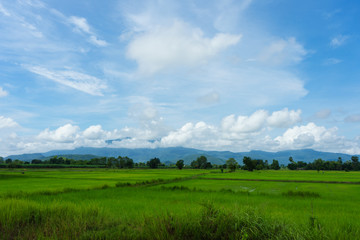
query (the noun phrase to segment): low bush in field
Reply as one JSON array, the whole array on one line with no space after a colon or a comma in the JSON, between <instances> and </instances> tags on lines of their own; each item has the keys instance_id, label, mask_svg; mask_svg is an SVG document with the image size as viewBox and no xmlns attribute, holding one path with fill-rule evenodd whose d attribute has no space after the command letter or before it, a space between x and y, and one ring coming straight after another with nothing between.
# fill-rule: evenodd
<instances>
[{"instance_id":1,"label":"low bush in field","mask_svg":"<svg viewBox=\"0 0 360 240\"><path fill-rule=\"evenodd\" d=\"M320 194L315 192L305 191L294 191L290 190L288 191L283 193L284 196L297 197L302 197L307 198L305 197L314 198L319 198L320 196Z\"/></svg>"}]
</instances>

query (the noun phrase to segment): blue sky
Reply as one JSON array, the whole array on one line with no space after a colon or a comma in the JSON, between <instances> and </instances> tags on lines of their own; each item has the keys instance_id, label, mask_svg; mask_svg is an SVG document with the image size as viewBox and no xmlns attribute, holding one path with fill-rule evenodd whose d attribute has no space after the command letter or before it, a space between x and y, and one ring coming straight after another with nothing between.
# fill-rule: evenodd
<instances>
[{"instance_id":1,"label":"blue sky","mask_svg":"<svg viewBox=\"0 0 360 240\"><path fill-rule=\"evenodd\" d=\"M167 147L180 146L211 150L247 151L252 150L274 151L309 148L324 151L360 154L360 72L359 68L360 56L359 38L360 2L325 0L319 1L258 0L220 1L114 1L72 1L0 0L0 156L23 153L41 152L56 149L71 149L82 146L101 147ZM111 144L105 140L115 140Z\"/></svg>"}]
</instances>

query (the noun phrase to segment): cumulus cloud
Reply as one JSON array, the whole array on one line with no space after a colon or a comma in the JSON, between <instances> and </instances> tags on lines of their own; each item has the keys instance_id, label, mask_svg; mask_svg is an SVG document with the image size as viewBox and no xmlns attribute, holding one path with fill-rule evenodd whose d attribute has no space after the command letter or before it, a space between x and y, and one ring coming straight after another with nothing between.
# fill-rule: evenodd
<instances>
[{"instance_id":1,"label":"cumulus cloud","mask_svg":"<svg viewBox=\"0 0 360 240\"><path fill-rule=\"evenodd\" d=\"M103 130L101 125L93 125L84 130L83 135L85 138L90 139L100 139L105 138L103 137L107 135L106 134L104 130Z\"/></svg>"},{"instance_id":2,"label":"cumulus cloud","mask_svg":"<svg viewBox=\"0 0 360 240\"><path fill-rule=\"evenodd\" d=\"M167 132L162 135L149 128L132 128L126 127L119 130L115 129L111 131L104 130L101 125L93 125L81 131L79 126L75 126L71 124L66 124L53 130L47 129L42 131L35 137L22 138L13 133L6 136L7 142L1 140L0 150L7 152L15 151L32 152L47 151L57 149L72 149L78 147L108 147L141 148L170 147L180 146L210 150L228 150L238 152L259 149L267 151L275 151L295 149L311 148L322 151L343 152L353 154L359 152L360 137L351 141L337 135L337 128L327 128L323 126L319 126L312 122L306 124L288 128L280 135L271 136L275 130L267 126L282 127L300 121L299 115L300 111L291 111L284 109L270 114L264 110L259 110L248 116L240 116L230 115L224 118L219 125L212 125L202 121L196 123L188 122L181 127ZM13 120L0 117L0 127L6 128L17 125ZM290 123L285 123L286 118ZM275 132L279 132L280 128Z\"/></svg>"},{"instance_id":3,"label":"cumulus cloud","mask_svg":"<svg viewBox=\"0 0 360 240\"><path fill-rule=\"evenodd\" d=\"M322 126L317 126L315 123L311 122L306 125L297 126L290 128L281 136L276 137L275 140L279 145L278 146L279 149L297 149L313 147L325 146L332 143L334 144L338 138L336 134L337 128L335 127L330 129L326 129L326 128Z\"/></svg>"},{"instance_id":4,"label":"cumulus cloud","mask_svg":"<svg viewBox=\"0 0 360 240\"><path fill-rule=\"evenodd\" d=\"M264 49L259 58L262 61L267 63L279 65L282 64L288 65L297 63L303 60L303 58L307 55L307 51L305 49L302 45L298 43L294 37L291 37L287 39L282 39L272 42L269 46Z\"/></svg>"},{"instance_id":5,"label":"cumulus cloud","mask_svg":"<svg viewBox=\"0 0 360 240\"><path fill-rule=\"evenodd\" d=\"M198 148L200 147L204 149L216 149L220 146L222 146L226 144L223 139L219 139L218 129L211 125L209 125L204 122L199 122L195 124L191 123L187 123L179 129L175 131L171 131L168 135L162 138L161 141L160 146L166 147L179 146L192 147Z\"/></svg>"},{"instance_id":6,"label":"cumulus cloud","mask_svg":"<svg viewBox=\"0 0 360 240\"><path fill-rule=\"evenodd\" d=\"M82 17L72 16L68 18L69 23L73 25L75 27L74 30L81 33L85 33L89 35L89 42L97 46L103 47L108 45L108 43L106 41L99 39L98 38L92 31L90 26L85 18Z\"/></svg>"},{"instance_id":7,"label":"cumulus cloud","mask_svg":"<svg viewBox=\"0 0 360 240\"><path fill-rule=\"evenodd\" d=\"M103 96L102 90L107 88L106 84L101 80L95 77L82 73L74 71L64 70L66 71L51 71L43 67L37 66L30 66L26 67L29 71L64 85L86 93L97 96Z\"/></svg>"},{"instance_id":8,"label":"cumulus cloud","mask_svg":"<svg viewBox=\"0 0 360 240\"><path fill-rule=\"evenodd\" d=\"M46 129L39 134L38 137L39 139L57 142L71 142L75 140L80 129L78 126L74 126L71 124L67 124L65 125L60 127L55 130L51 131L50 129Z\"/></svg>"},{"instance_id":9,"label":"cumulus cloud","mask_svg":"<svg viewBox=\"0 0 360 240\"><path fill-rule=\"evenodd\" d=\"M267 119L269 126L274 127L288 127L296 123L301 121L301 111L300 109L296 111L293 110L289 111L286 107L284 110L278 111L273 112L271 116Z\"/></svg>"},{"instance_id":10,"label":"cumulus cloud","mask_svg":"<svg viewBox=\"0 0 360 240\"><path fill-rule=\"evenodd\" d=\"M197 66L206 62L223 50L238 43L242 35L236 35L220 33L211 38L205 37L201 29L192 27L179 19L169 26L156 26L146 31L135 36L128 46L127 57L134 60L138 63L140 72L147 74L152 74L168 68L172 68Z\"/></svg>"},{"instance_id":11,"label":"cumulus cloud","mask_svg":"<svg viewBox=\"0 0 360 240\"><path fill-rule=\"evenodd\" d=\"M1 87L0 88L0 97L4 97L8 95L8 92L6 91Z\"/></svg>"},{"instance_id":12,"label":"cumulus cloud","mask_svg":"<svg viewBox=\"0 0 360 240\"><path fill-rule=\"evenodd\" d=\"M228 116L223 119L221 125L223 131L235 133L237 132L242 133L258 132L263 128L267 126L272 127L283 128L288 127L300 121L301 121L301 110L294 111L294 110L289 111L286 107L285 109L278 111L273 112L270 116L266 110L259 110L249 116L238 116L237 118L233 115Z\"/></svg>"},{"instance_id":13,"label":"cumulus cloud","mask_svg":"<svg viewBox=\"0 0 360 240\"><path fill-rule=\"evenodd\" d=\"M344 45L349 38L349 36L343 35L339 35L331 39L330 44L330 46L335 48Z\"/></svg>"},{"instance_id":14,"label":"cumulus cloud","mask_svg":"<svg viewBox=\"0 0 360 240\"><path fill-rule=\"evenodd\" d=\"M249 116L238 116L236 119L235 115L231 115L224 118L221 123L222 129L227 132L236 132L243 133L254 132L258 131L263 127L266 120L268 116L268 112L264 110L259 110Z\"/></svg>"},{"instance_id":15,"label":"cumulus cloud","mask_svg":"<svg viewBox=\"0 0 360 240\"><path fill-rule=\"evenodd\" d=\"M9 118L2 116L0 116L0 129L8 128L12 128L17 127L20 125L11 118Z\"/></svg>"}]
</instances>

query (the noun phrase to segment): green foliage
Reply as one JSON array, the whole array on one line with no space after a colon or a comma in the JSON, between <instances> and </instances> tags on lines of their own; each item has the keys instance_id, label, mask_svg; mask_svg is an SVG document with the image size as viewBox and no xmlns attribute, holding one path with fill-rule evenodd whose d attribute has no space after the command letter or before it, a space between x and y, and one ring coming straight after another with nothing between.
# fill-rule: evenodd
<instances>
[{"instance_id":1,"label":"green foliage","mask_svg":"<svg viewBox=\"0 0 360 240\"><path fill-rule=\"evenodd\" d=\"M245 170L252 171L256 168L256 164L255 163L250 157L244 156L243 158L244 168Z\"/></svg>"},{"instance_id":2,"label":"green foliage","mask_svg":"<svg viewBox=\"0 0 360 240\"><path fill-rule=\"evenodd\" d=\"M278 160L273 159L273 161L270 167L271 169L275 170L279 170L280 168L280 166Z\"/></svg>"},{"instance_id":3,"label":"green foliage","mask_svg":"<svg viewBox=\"0 0 360 240\"><path fill-rule=\"evenodd\" d=\"M197 169L207 169L212 168L212 164L209 162L208 162L206 157L205 156L201 156L197 158L198 159L191 162L191 167Z\"/></svg>"},{"instance_id":4,"label":"green foliage","mask_svg":"<svg viewBox=\"0 0 360 240\"><path fill-rule=\"evenodd\" d=\"M149 159L151 160L147 162L147 166L148 166L153 169L158 168L159 165L161 164L160 159L155 157L156 158Z\"/></svg>"},{"instance_id":5,"label":"green foliage","mask_svg":"<svg viewBox=\"0 0 360 240\"><path fill-rule=\"evenodd\" d=\"M238 165L237 161L233 158L229 158L226 162L227 168L232 172L234 172L236 169Z\"/></svg>"},{"instance_id":6,"label":"green foliage","mask_svg":"<svg viewBox=\"0 0 360 240\"><path fill-rule=\"evenodd\" d=\"M176 163L176 167L181 170L182 168L183 170L184 164L184 160L178 160Z\"/></svg>"}]
</instances>

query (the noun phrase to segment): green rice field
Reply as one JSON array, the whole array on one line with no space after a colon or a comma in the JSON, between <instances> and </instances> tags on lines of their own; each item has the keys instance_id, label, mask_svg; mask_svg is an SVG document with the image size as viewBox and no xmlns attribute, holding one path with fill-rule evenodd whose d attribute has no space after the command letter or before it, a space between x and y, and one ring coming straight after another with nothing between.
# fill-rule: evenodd
<instances>
[{"instance_id":1,"label":"green rice field","mask_svg":"<svg viewBox=\"0 0 360 240\"><path fill-rule=\"evenodd\" d=\"M0 239L360 239L360 172L274 171L237 171L233 173L222 173L218 170L168 169L133 169L129 170L95 169L8 170L3 168L0 172Z\"/></svg>"}]
</instances>

